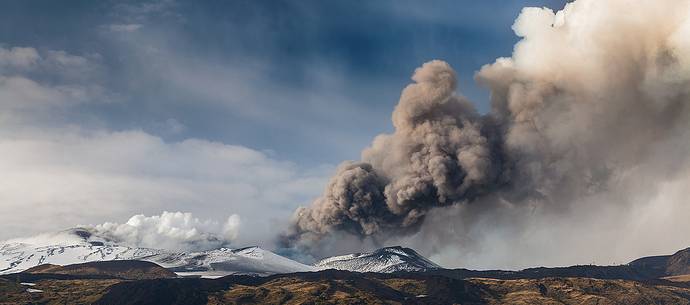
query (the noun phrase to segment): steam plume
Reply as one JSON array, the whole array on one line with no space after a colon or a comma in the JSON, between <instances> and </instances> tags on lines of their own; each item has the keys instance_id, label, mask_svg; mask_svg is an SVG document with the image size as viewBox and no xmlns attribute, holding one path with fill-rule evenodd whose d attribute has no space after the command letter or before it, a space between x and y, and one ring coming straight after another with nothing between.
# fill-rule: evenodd
<instances>
[{"instance_id":1,"label":"steam plume","mask_svg":"<svg viewBox=\"0 0 690 305\"><path fill-rule=\"evenodd\" d=\"M223 223L211 220L204 220L194 217L191 213L173 212L164 212L160 215L146 216L141 214L133 216L124 224L108 222L94 226L86 226L98 235L109 239L124 245L139 247L159 248L182 251L197 251L217 248L223 246L227 246L236 239L239 232L240 220L239 215L233 214Z\"/></svg>"},{"instance_id":2,"label":"steam plume","mask_svg":"<svg viewBox=\"0 0 690 305\"><path fill-rule=\"evenodd\" d=\"M455 216L444 221L461 222L471 227L476 219L495 214L497 225L519 223L534 210L541 215L569 215L595 198L607 198L600 208L630 206L631 202L624 192L626 186L646 184L644 189L652 193L664 181L670 181L687 169L690 116L690 1L637 1L634 5L624 0L577 0L556 13L546 8L525 8L512 28L523 39L516 45L512 58L500 58L477 73L476 80L491 91L491 112L480 115L469 101L456 92L456 74L446 62L436 60L426 63L415 71L412 84L406 87L392 116L395 132L377 136L370 147L362 151L362 161L342 164L324 192L311 206L297 209L292 226L282 240L289 246L308 245L312 250L327 237L342 233L380 241L417 233L420 229L434 233L434 225L424 224L431 211L446 210ZM514 218L500 219L509 214Z\"/></svg>"}]
</instances>

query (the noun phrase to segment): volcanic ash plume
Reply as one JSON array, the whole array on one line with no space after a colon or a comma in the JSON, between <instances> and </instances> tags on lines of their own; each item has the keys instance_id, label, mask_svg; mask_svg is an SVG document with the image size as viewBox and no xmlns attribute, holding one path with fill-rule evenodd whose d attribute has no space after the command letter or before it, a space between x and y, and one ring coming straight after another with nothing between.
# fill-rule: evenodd
<instances>
[{"instance_id":1,"label":"volcanic ash plume","mask_svg":"<svg viewBox=\"0 0 690 305\"><path fill-rule=\"evenodd\" d=\"M512 58L502 58L478 71L477 81L491 90L491 112L480 115L469 101L456 93L456 74L446 62L436 60L426 63L415 71L412 84L406 87L392 116L395 132L377 136L371 146L362 152L362 161L342 164L322 195L310 206L296 210L293 225L283 239L289 245L313 245L330 235L343 233L380 240L418 232L431 211L460 206L471 207L456 221L471 221L474 216L500 214L500 209L530 208L541 212L566 215L577 208L579 203L597 194L609 194L615 199L601 204L626 206L626 196L616 196L619 186L645 184L651 190L664 180L670 179L686 168L690 117L690 1L639 1L632 5L626 0L577 0L556 13L546 8L526 8L512 27L522 39L516 46Z\"/></svg>"},{"instance_id":2,"label":"volcanic ash plume","mask_svg":"<svg viewBox=\"0 0 690 305\"><path fill-rule=\"evenodd\" d=\"M412 79L416 82L404 89L400 101L393 114L394 134L377 136L371 147L363 151L363 162L347 162L340 166L337 173L331 180L323 196L317 199L311 207L299 209L296 213L294 237L316 239L335 230L341 230L354 234L367 236L390 230L414 230L420 223L429 209L436 206L445 206L470 199L482 193L486 187L494 184L496 164L491 160L490 142L482 131L482 118L467 100L454 94L456 87L456 74L446 62L432 60L416 70Z\"/></svg>"}]
</instances>

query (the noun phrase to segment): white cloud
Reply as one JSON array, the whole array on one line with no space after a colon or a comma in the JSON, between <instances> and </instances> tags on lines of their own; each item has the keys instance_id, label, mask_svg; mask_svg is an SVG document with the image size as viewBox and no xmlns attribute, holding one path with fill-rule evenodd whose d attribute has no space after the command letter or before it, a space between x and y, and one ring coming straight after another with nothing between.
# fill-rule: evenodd
<instances>
[{"instance_id":1,"label":"white cloud","mask_svg":"<svg viewBox=\"0 0 690 305\"><path fill-rule=\"evenodd\" d=\"M65 105L76 104L85 101L89 95L89 89L79 86L61 85L55 86L43 85L26 77L16 76L4 76L0 75L0 106L2 110L7 111L40 107L67 106Z\"/></svg>"},{"instance_id":2,"label":"white cloud","mask_svg":"<svg viewBox=\"0 0 690 305\"><path fill-rule=\"evenodd\" d=\"M218 248L222 246L230 246L230 243L238 237L240 222L240 217L235 214L228 217L224 223L214 220L202 220L194 217L192 213L172 212L165 211L160 215L148 217L142 214L132 216L126 223L122 224L108 222L90 227L97 235L111 239L121 244L131 246L153 248L160 248L179 251L194 251Z\"/></svg>"}]
</instances>

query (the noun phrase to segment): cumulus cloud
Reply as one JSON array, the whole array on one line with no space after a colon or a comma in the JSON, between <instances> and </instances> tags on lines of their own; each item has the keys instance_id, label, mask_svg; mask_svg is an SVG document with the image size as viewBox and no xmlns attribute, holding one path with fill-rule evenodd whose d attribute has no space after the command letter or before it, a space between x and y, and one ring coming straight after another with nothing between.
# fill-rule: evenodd
<instances>
[{"instance_id":1,"label":"cumulus cloud","mask_svg":"<svg viewBox=\"0 0 690 305\"><path fill-rule=\"evenodd\" d=\"M180 251L195 251L213 249L223 246L230 246L232 241L238 237L240 224L240 217L235 214L228 217L226 221L222 223L214 220L201 220L194 217L191 213L173 212L165 212L160 215L146 217L142 214L133 216L125 223L121 224L109 222L93 226L87 226L98 236L106 238L119 244L137 247L158 248Z\"/></svg>"},{"instance_id":2,"label":"cumulus cloud","mask_svg":"<svg viewBox=\"0 0 690 305\"><path fill-rule=\"evenodd\" d=\"M395 132L377 136L371 146L363 151L361 161L345 163L331 180L324 193L309 206L296 210L292 226L282 239L284 245L301 248L318 256L333 251L334 237L354 236L361 241L350 245L354 249L368 243L376 245L403 241L421 246L426 253L455 258L454 264L473 255L485 256L492 244L524 249L519 243L546 248L549 240L558 251L572 253L553 257L588 257L580 246L589 242L593 245L609 244L633 222L627 210L654 203L652 199L664 184L678 181L687 170L690 121L690 40L686 34L690 24L690 1L640 1L633 5L626 1L576 0L557 13L545 8L525 8L512 28L523 39L516 45L512 58L501 58L477 72L476 79L491 91L491 112L479 115L470 102L456 91L456 73L446 62L430 61L415 71L412 84L404 89L392 117ZM494 262L502 261L513 266L545 258L544 252L519 258L510 257L514 252L497 245L504 257L493 256ZM557 242L554 233L582 238L578 243L567 237ZM602 236L598 232L607 230L615 234ZM623 247L632 248L629 240Z\"/></svg>"}]
</instances>

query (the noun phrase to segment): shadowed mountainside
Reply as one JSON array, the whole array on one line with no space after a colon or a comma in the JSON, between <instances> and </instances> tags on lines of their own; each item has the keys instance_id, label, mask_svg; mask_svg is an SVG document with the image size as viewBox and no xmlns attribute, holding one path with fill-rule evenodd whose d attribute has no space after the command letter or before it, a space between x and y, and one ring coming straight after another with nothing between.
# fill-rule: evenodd
<instances>
[{"instance_id":1,"label":"shadowed mountainside","mask_svg":"<svg viewBox=\"0 0 690 305\"><path fill-rule=\"evenodd\" d=\"M156 264L146 261L124 260L117 260L113 261L92 262L63 266L47 264L34 267L24 271L24 273L35 274L57 274L77 276L96 276L111 277L125 279L145 279L174 278L178 276L175 273Z\"/></svg>"},{"instance_id":2,"label":"shadowed mountainside","mask_svg":"<svg viewBox=\"0 0 690 305\"><path fill-rule=\"evenodd\" d=\"M635 260L628 264L637 270L645 273L652 277L658 277L677 276L690 274L690 247L677 252L672 255L646 257Z\"/></svg>"}]
</instances>

